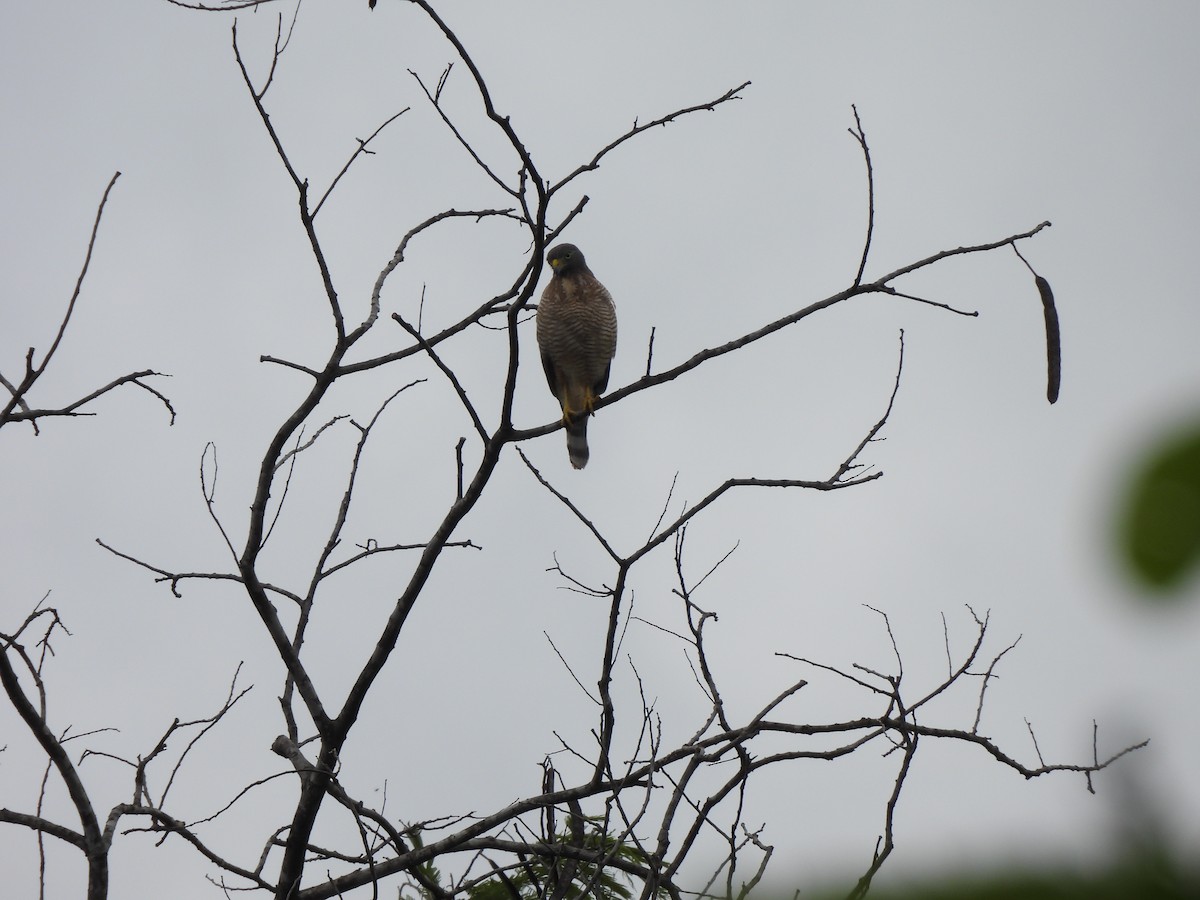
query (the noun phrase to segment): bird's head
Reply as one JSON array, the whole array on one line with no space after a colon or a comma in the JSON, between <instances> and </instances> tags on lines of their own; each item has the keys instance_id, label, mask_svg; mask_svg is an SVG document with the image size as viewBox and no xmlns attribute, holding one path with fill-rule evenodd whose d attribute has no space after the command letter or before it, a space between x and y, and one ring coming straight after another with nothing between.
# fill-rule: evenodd
<instances>
[{"instance_id":1,"label":"bird's head","mask_svg":"<svg viewBox=\"0 0 1200 900\"><path fill-rule=\"evenodd\" d=\"M565 274L586 269L583 253L573 244L559 244L549 250L547 254L547 262L553 270L554 274L559 275Z\"/></svg>"}]
</instances>

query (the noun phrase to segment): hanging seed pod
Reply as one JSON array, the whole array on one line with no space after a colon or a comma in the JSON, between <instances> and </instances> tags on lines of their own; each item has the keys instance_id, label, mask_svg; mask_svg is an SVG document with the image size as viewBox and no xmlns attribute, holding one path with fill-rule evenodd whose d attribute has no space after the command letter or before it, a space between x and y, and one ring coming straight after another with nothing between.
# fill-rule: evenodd
<instances>
[{"instance_id":1,"label":"hanging seed pod","mask_svg":"<svg viewBox=\"0 0 1200 900\"><path fill-rule=\"evenodd\" d=\"M1048 379L1047 384L1047 399L1052 405L1058 399L1061 376L1061 347L1058 315L1055 307L1053 293L1049 283L1044 277L1037 275L1035 281L1042 300L1044 312L1047 348Z\"/></svg>"}]
</instances>

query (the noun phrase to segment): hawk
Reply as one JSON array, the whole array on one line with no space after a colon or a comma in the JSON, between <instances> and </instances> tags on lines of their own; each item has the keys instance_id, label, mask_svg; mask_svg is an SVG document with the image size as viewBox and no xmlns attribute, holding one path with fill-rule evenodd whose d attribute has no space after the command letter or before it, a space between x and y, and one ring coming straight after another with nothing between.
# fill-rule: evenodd
<instances>
[{"instance_id":1,"label":"hawk","mask_svg":"<svg viewBox=\"0 0 1200 900\"><path fill-rule=\"evenodd\" d=\"M536 334L542 362L550 390L560 402L570 462L577 469L582 469L590 458L586 435L588 417L593 413L594 403L607 387L617 339L617 325L615 307L610 294L589 269L580 250L572 244L560 244L548 250L547 261L552 270L551 281L544 290L537 312Z\"/></svg>"}]
</instances>

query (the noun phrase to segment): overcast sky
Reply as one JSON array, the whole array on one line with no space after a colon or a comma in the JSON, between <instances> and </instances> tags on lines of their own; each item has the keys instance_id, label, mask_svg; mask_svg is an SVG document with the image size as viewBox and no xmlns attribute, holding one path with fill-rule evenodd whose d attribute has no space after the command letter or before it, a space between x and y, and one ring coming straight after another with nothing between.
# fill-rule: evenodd
<instances>
[{"instance_id":1,"label":"overcast sky","mask_svg":"<svg viewBox=\"0 0 1200 900\"><path fill-rule=\"evenodd\" d=\"M923 4L470 2L443 10L546 176L556 181L630 126L752 81L741 100L645 134L608 158L555 212L592 198L567 233L614 295L621 325L613 388L640 376L652 327L659 369L847 287L855 277L865 220L864 162L847 130L856 103L871 144L876 178L876 236L868 279L946 248L991 241L1052 221L1022 252L1056 289L1064 335L1062 399L1047 405L1041 307L1029 272L1010 251L949 261L898 286L979 315L975 319L888 297L846 303L665 387L603 410L590 427L592 462L572 472L560 432L529 442L525 452L626 552L650 534L676 472L675 512L730 476L827 478L887 406L903 327L906 369L890 423L862 457L885 477L852 491L746 493L726 498L689 535L695 573L739 547L695 599L721 615L708 639L731 701L748 710L800 676L813 682L788 712L797 719L877 713L869 702L773 653L889 668L891 648L869 604L890 614L914 694L944 671L942 612L960 651L972 637L966 605L991 612L993 651L1022 636L991 692L981 729L1032 765L1027 718L1048 761L1087 761L1097 719L1102 753L1147 736L1152 745L1126 766L1184 846L1200 842L1199 603L1148 609L1116 563L1110 526L1129 464L1164 430L1200 414L1200 321L1194 281L1200 148L1195 3L1089 3ZM128 758L147 752L174 716L199 718L217 707L240 660L253 693L204 748L176 798L188 818L208 814L247 781L274 773L281 667L246 599L228 586L185 585L183 600L95 545L96 538L169 569L227 571L231 562L203 506L196 473L207 441L219 451L218 509L239 544L261 450L308 385L303 375L258 362L263 353L319 366L331 343L328 308L294 213L295 197L242 84L230 48L231 15L191 13L156 0L9 4L0 29L0 247L0 371L13 380L28 346L47 347L75 280L103 186L119 169L75 322L33 405L63 403L128 370L156 368L180 416L173 428L151 396L129 388L94 405L97 416L0 434L0 629L10 631L47 591L74 635L57 641L48 679L53 727L78 732L114 726L91 746ZM537 791L541 756L557 747L552 728L584 740L593 713L543 636L544 630L590 683L608 606L561 590L552 558L586 582L611 578L603 553L507 450L492 493L458 531L485 549L460 552L432 580L344 758L353 791L369 801L388 783L389 808L404 820L490 809ZM453 49L405 2L307 2L266 102L297 169L323 190L357 144L390 115L411 107L352 169L321 216L322 235L346 309L365 314L371 286L406 230L441 209L495 207L506 201L447 134L408 69L434 84ZM1114 772L1092 797L1075 776L1025 782L978 751L923 745L899 812L892 876L931 868L1106 857L1121 791ZM364 377L332 393L322 412L367 418L398 385L426 376L381 422L348 540L422 541L453 494L453 443L471 430L446 383L421 362ZM870 752L832 765L778 770L752 796L782 884L861 871L869 861L895 763ZM420 239L383 293L384 313L400 310L435 329L508 286L528 247L517 228L457 223ZM407 571L399 558L336 586L306 650L326 691L339 697ZM265 565L270 578L300 588L333 509L356 433L344 426L306 457ZM189 851L119 838L113 858L113 897L204 896L203 867ZM628 645L672 735L693 732L700 699L678 645L651 628L631 628ZM31 812L43 764L10 711L0 716L0 805ZM507 176L516 170L458 65L444 95L465 131ZM471 391L493 398L504 368L496 339L478 334L445 353ZM250 861L292 794L280 780L218 845ZM637 575L639 614L671 628L680 624L665 552ZM267 72L277 4L239 17L242 48L256 80ZM515 409L522 427L557 415L536 361L526 356ZM82 766L101 810L130 797L128 770L95 758ZM0 836L0 870L32 878L33 837L8 827ZM928 712L925 723L969 728L973 693ZM362 357L408 344L387 320L364 343ZM72 852L50 896L77 896L83 873Z\"/></svg>"}]
</instances>

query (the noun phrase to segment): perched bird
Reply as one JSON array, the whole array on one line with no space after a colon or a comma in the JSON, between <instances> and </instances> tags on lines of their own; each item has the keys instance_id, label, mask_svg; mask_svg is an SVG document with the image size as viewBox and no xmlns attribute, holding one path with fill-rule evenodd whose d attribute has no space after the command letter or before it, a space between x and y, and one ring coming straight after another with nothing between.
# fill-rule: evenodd
<instances>
[{"instance_id":1,"label":"perched bird","mask_svg":"<svg viewBox=\"0 0 1200 900\"><path fill-rule=\"evenodd\" d=\"M576 469L582 469L590 458L586 435L588 417L593 413L594 403L607 387L617 339L616 311L610 293L597 279L588 267L581 251L572 244L560 244L550 249L546 259L553 273L538 306L536 332L541 358L550 390L560 402L570 461Z\"/></svg>"}]
</instances>

